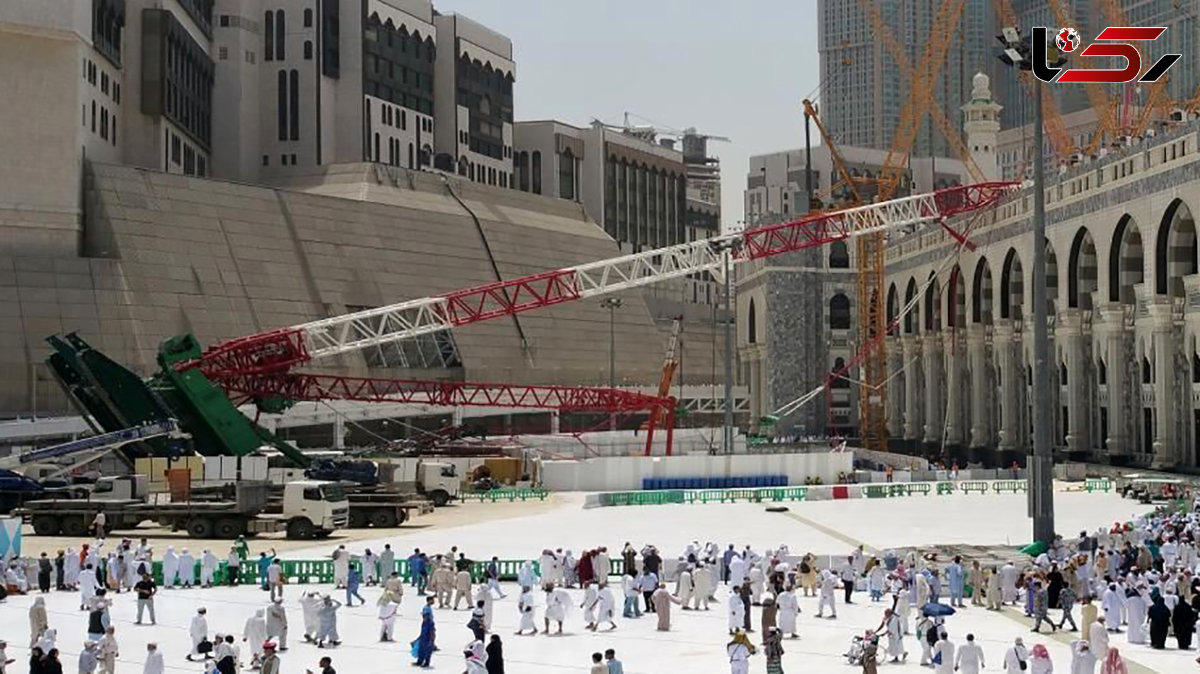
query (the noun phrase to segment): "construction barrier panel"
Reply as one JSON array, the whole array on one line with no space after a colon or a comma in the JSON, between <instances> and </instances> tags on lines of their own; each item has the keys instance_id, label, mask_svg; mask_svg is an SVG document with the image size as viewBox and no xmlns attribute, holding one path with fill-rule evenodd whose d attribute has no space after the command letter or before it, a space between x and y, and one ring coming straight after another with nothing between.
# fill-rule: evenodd
<instances>
[{"instance_id":1,"label":"construction barrier panel","mask_svg":"<svg viewBox=\"0 0 1200 674\"><path fill-rule=\"evenodd\" d=\"M495 502L505 500L509 502L535 500L545 500L549 494L548 490L540 488L500 488L478 492L460 492L460 501Z\"/></svg>"},{"instance_id":2,"label":"construction barrier panel","mask_svg":"<svg viewBox=\"0 0 1200 674\"><path fill-rule=\"evenodd\" d=\"M959 483L959 489L965 494L976 492L982 494L986 494L989 489L989 483L985 481L965 481Z\"/></svg>"},{"instance_id":3,"label":"construction barrier panel","mask_svg":"<svg viewBox=\"0 0 1200 674\"><path fill-rule=\"evenodd\" d=\"M1092 493L1099 491L1106 493L1110 492L1113 486L1111 480L1107 478L1094 478L1092 479L1087 479L1085 484L1087 492Z\"/></svg>"}]
</instances>

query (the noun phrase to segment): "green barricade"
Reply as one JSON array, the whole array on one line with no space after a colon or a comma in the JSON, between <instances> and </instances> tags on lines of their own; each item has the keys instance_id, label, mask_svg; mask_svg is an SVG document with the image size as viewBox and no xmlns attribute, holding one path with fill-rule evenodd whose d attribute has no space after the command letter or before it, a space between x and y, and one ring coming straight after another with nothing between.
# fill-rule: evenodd
<instances>
[{"instance_id":1,"label":"green barricade","mask_svg":"<svg viewBox=\"0 0 1200 674\"><path fill-rule=\"evenodd\" d=\"M968 494L974 492L985 494L989 491L989 484L985 481L964 481L959 484L959 487L962 492Z\"/></svg>"},{"instance_id":2,"label":"green barricade","mask_svg":"<svg viewBox=\"0 0 1200 674\"><path fill-rule=\"evenodd\" d=\"M1112 487L1112 481L1107 478L1094 478L1090 479L1087 479L1085 485L1088 493L1101 492L1107 493L1111 491Z\"/></svg>"},{"instance_id":3,"label":"green barricade","mask_svg":"<svg viewBox=\"0 0 1200 674\"><path fill-rule=\"evenodd\" d=\"M1006 492L1015 493L1027 491L1027 482L1023 480L1004 480L992 482L992 489L997 493L1002 493Z\"/></svg>"},{"instance_id":4,"label":"green barricade","mask_svg":"<svg viewBox=\"0 0 1200 674\"><path fill-rule=\"evenodd\" d=\"M884 498L890 496L890 492L885 485L867 485L862 488L863 493L866 498Z\"/></svg>"},{"instance_id":5,"label":"green barricade","mask_svg":"<svg viewBox=\"0 0 1200 674\"><path fill-rule=\"evenodd\" d=\"M524 501L536 499L545 500L549 494L548 490L540 488L500 488L486 491L474 492L460 492L460 501L472 500L482 502L494 502L505 500L512 502L519 500Z\"/></svg>"},{"instance_id":6,"label":"green barricade","mask_svg":"<svg viewBox=\"0 0 1200 674\"><path fill-rule=\"evenodd\" d=\"M919 493L926 496L930 494L932 490L931 483L920 482L922 483L911 483L907 485L909 494L910 496L914 493Z\"/></svg>"},{"instance_id":7,"label":"green barricade","mask_svg":"<svg viewBox=\"0 0 1200 674\"><path fill-rule=\"evenodd\" d=\"M911 495L911 491L908 487L911 485L900 483L894 483L886 486L889 497L906 496Z\"/></svg>"},{"instance_id":8,"label":"green barricade","mask_svg":"<svg viewBox=\"0 0 1200 674\"><path fill-rule=\"evenodd\" d=\"M938 482L936 485L936 495L946 495L954 493L956 486L954 482Z\"/></svg>"}]
</instances>

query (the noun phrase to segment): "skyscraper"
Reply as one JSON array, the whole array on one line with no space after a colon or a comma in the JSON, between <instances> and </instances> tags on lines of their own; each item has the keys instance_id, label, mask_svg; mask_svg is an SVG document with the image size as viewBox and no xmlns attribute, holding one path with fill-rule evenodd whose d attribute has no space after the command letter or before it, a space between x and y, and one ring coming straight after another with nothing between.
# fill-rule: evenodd
<instances>
[{"instance_id":1,"label":"skyscraper","mask_svg":"<svg viewBox=\"0 0 1200 674\"><path fill-rule=\"evenodd\" d=\"M821 74L820 109L822 119L837 143L887 150L911 89L904 69L884 43L877 38L861 0L821 0L818 4L818 36ZM989 72L993 58L994 15L989 0L966 0L942 59L939 75L932 88L936 103L945 113L953 129L962 129L961 106L967 102L975 72ZM910 67L917 68L928 43L930 30L941 6L940 0L874 0L882 19L903 49ZM918 156L947 156L948 148L944 139L926 119L913 149Z\"/></svg>"}]
</instances>

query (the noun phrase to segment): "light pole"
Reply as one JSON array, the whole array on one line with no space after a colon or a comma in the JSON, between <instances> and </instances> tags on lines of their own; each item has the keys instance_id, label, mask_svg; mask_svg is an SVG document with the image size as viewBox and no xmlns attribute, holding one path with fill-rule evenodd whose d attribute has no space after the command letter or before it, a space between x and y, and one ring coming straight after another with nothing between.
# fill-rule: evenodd
<instances>
[{"instance_id":1,"label":"light pole","mask_svg":"<svg viewBox=\"0 0 1200 674\"><path fill-rule=\"evenodd\" d=\"M1031 76L1034 92L1033 152L1034 184L1032 294L1034 331L1032 392L1033 452L1027 464L1028 474L1029 512L1033 520L1033 539L1049 545L1053 542L1055 534L1053 499L1053 457L1051 443L1051 412L1048 360L1048 317L1046 263L1044 145L1043 112L1042 108L1043 86L1040 80ZM1033 58L1045 58L1045 36L1043 28L1027 39L1022 38L1019 29L1008 27L998 39L1006 46L1000 60L1021 70L1033 70ZM1054 66L1060 66L1066 61L1060 56Z\"/></svg>"},{"instance_id":2,"label":"light pole","mask_svg":"<svg viewBox=\"0 0 1200 674\"><path fill-rule=\"evenodd\" d=\"M618 297L607 297L602 300L600 304L601 308L608 309L610 316L609 362L609 388L615 390L615 311L623 305L623 300ZM609 424L611 430L616 430L616 414L610 414Z\"/></svg>"}]
</instances>

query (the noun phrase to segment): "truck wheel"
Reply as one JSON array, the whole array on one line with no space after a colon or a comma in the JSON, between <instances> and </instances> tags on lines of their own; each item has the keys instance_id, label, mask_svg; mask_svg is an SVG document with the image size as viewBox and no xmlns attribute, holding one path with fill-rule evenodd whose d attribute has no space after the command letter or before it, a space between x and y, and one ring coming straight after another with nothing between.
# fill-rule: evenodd
<instances>
[{"instance_id":1,"label":"truck wheel","mask_svg":"<svg viewBox=\"0 0 1200 674\"><path fill-rule=\"evenodd\" d=\"M397 513L397 519L396 526L404 524L409 518L409 514L407 510L400 509Z\"/></svg>"},{"instance_id":2,"label":"truck wheel","mask_svg":"<svg viewBox=\"0 0 1200 674\"><path fill-rule=\"evenodd\" d=\"M450 501L450 495L444 490L439 490L434 491L429 494L429 498L436 507L442 507L447 505Z\"/></svg>"},{"instance_id":3,"label":"truck wheel","mask_svg":"<svg viewBox=\"0 0 1200 674\"><path fill-rule=\"evenodd\" d=\"M310 521L306 519L297 519L290 522L287 528L287 537L290 539L309 539L313 537L313 527Z\"/></svg>"},{"instance_id":4,"label":"truck wheel","mask_svg":"<svg viewBox=\"0 0 1200 674\"><path fill-rule=\"evenodd\" d=\"M57 516L51 515L38 515L33 518L33 524L34 532L40 536L51 536L58 535L62 528L62 524Z\"/></svg>"},{"instance_id":5,"label":"truck wheel","mask_svg":"<svg viewBox=\"0 0 1200 674\"><path fill-rule=\"evenodd\" d=\"M214 526L212 520L201 517L197 517L188 521L186 529L190 537L205 539L213 537Z\"/></svg>"},{"instance_id":6,"label":"truck wheel","mask_svg":"<svg viewBox=\"0 0 1200 674\"><path fill-rule=\"evenodd\" d=\"M351 509L349 516L349 528L355 528L355 529L368 527L370 522L366 513L366 512L361 509Z\"/></svg>"},{"instance_id":7,"label":"truck wheel","mask_svg":"<svg viewBox=\"0 0 1200 674\"><path fill-rule=\"evenodd\" d=\"M371 513L370 521L373 526L377 528L394 528L396 525L396 516L394 512L388 509L378 509Z\"/></svg>"},{"instance_id":8,"label":"truck wheel","mask_svg":"<svg viewBox=\"0 0 1200 674\"><path fill-rule=\"evenodd\" d=\"M63 520L61 530L63 535L73 537L79 537L87 534L87 526L82 517L68 517Z\"/></svg>"},{"instance_id":9,"label":"truck wheel","mask_svg":"<svg viewBox=\"0 0 1200 674\"><path fill-rule=\"evenodd\" d=\"M222 518L216 522L214 532L216 538L225 539L234 539L244 534L246 528L245 523L237 519L231 518Z\"/></svg>"}]
</instances>

